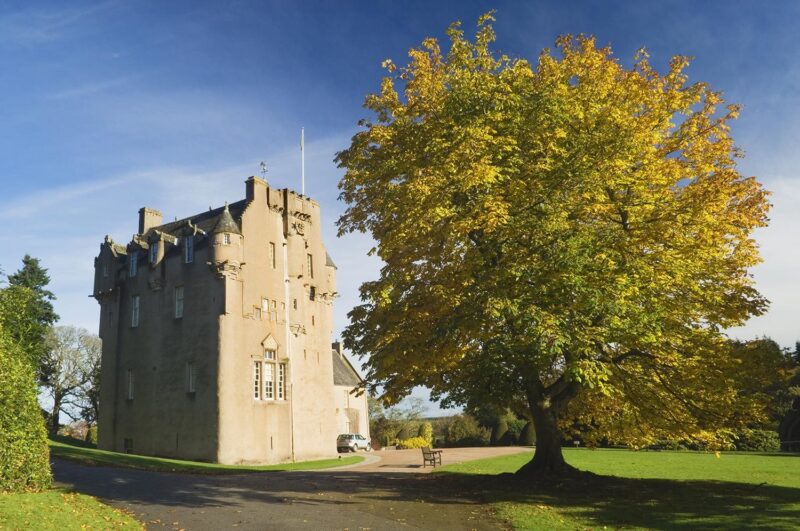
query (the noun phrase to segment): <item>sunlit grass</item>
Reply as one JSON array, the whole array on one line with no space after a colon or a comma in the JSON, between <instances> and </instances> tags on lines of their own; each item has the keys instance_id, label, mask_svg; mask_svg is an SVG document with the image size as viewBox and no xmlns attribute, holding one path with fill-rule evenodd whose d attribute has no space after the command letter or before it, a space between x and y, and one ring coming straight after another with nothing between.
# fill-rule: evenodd
<instances>
[{"instance_id":1,"label":"sunlit grass","mask_svg":"<svg viewBox=\"0 0 800 531\"><path fill-rule=\"evenodd\" d=\"M555 481L519 480L498 474L515 472L533 456L530 452L445 466L438 472L458 477L480 489L485 499L493 504L499 516L519 529L635 528L681 529L712 528L741 529L797 529L800 521L800 456L785 454L722 453L718 458L714 453L690 452L639 452L623 450L564 449L565 458L574 467L600 475Z\"/></svg>"},{"instance_id":2,"label":"sunlit grass","mask_svg":"<svg viewBox=\"0 0 800 531\"><path fill-rule=\"evenodd\" d=\"M51 456L96 466L111 466L155 471L212 474L225 474L272 471L293 471L312 470L330 468L354 464L363 461L363 456L354 456L272 465L229 465L120 453L101 450L83 445L79 446L68 442L63 437L57 441L49 440Z\"/></svg>"}]
</instances>

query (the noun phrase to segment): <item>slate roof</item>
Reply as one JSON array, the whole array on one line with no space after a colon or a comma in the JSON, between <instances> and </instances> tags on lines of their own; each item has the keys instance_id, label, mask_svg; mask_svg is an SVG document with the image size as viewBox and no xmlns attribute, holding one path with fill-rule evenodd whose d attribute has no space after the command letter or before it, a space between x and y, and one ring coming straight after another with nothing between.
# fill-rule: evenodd
<instances>
[{"instance_id":1,"label":"slate roof","mask_svg":"<svg viewBox=\"0 0 800 531\"><path fill-rule=\"evenodd\" d=\"M326 266L330 266L336 268L334 269L338 269L329 253L326 250Z\"/></svg>"},{"instance_id":2,"label":"slate roof","mask_svg":"<svg viewBox=\"0 0 800 531\"><path fill-rule=\"evenodd\" d=\"M237 224L230 213L228 204L226 203L223 211L218 218L218 220L212 232L215 233L233 233L241 235L241 232Z\"/></svg>"},{"instance_id":3,"label":"slate roof","mask_svg":"<svg viewBox=\"0 0 800 531\"><path fill-rule=\"evenodd\" d=\"M333 367L334 385L354 387L358 385L362 382L362 379L350 363L345 357L335 350L332 350L333 362Z\"/></svg>"},{"instance_id":4,"label":"slate roof","mask_svg":"<svg viewBox=\"0 0 800 531\"><path fill-rule=\"evenodd\" d=\"M234 220L241 217L248 203L247 199L244 199L225 206L214 209L182 219L151 228L145 236L156 230L178 236L180 235L180 230L187 226L190 221L195 226L204 232L209 233L213 233L221 221L226 210L228 211L224 224L233 232L241 234L240 228Z\"/></svg>"}]
</instances>

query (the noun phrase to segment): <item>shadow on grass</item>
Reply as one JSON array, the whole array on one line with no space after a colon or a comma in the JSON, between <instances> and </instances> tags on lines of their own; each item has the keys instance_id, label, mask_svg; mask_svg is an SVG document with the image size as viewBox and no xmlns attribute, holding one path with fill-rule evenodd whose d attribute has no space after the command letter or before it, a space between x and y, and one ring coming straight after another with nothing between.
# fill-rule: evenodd
<instances>
[{"instance_id":1,"label":"shadow on grass","mask_svg":"<svg viewBox=\"0 0 800 531\"><path fill-rule=\"evenodd\" d=\"M555 481L522 480L510 475L494 476L490 475L442 473L461 483L463 492L471 491L487 502L499 504L501 515L511 520L520 528L536 527L534 520L540 518L543 512L554 510L580 526L636 527L670 529L722 528L795 529L800 521L800 489L764 484L759 485L707 480L636 479L588 474Z\"/></svg>"},{"instance_id":2,"label":"shadow on grass","mask_svg":"<svg viewBox=\"0 0 800 531\"><path fill-rule=\"evenodd\" d=\"M218 476L181 475L99 467L95 468L61 462L54 465L55 478L65 485L149 513L147 518L160 517L159 511L177 511L189 516L197 508L203 508L205 518L229 513L232 506L252 520L296 517L334 525L340 517L344 526L364 523L377 529L396 520L408 525L437 529L492 528L500 525L487 509L486 503L496 504L501 516L510 520L519 528L576 527L632 527L681 529L718 528L795 529L800 518L800 489L715 481L635 479L588 475L556 481L522 481L506 476L443 473L426 475L349 470ZM553 525L542 526L545 512L551 516ZM394 520L379 520L389 514ZM229 525L220 519L214 524Z\"/></svg>"}]
</instances>

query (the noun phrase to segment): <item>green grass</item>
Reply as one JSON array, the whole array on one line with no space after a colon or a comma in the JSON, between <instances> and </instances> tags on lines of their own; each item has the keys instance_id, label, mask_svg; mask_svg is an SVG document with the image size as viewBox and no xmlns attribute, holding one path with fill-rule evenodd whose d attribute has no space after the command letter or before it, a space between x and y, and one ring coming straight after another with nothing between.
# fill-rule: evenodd
<instances>
[{"instance_id":1,"label":"green grass","mask_svg":"<svg viewBox=\"0 0 800 531\"><path fill-rule=\"evenodd\" d=\"M109 466L167 472L177 472L207 474L236 474L252 472L279 471L293 471L312 470L330 468L353 464L363 461L363 456L351 456L338 458L271 465L227 465L120 453L101 450L87 446L79 441L77 445L65 438L49 441L51 456L95 466Z\"/></svg>"},{"instance_id":2,"label":"green grass","mask_svg":"<svg viewBox=\"0 0 800 531\"><path fill-rule=\"evenodd\" d=\"M90 496L64 491L57 488L38 493L0 493L0 529L5 530L51 530L55 531L93 529L143 529L142 524L123 512L103 504Z\"/></svg>"},{"instance_id":3,"label":"green grass","mask_svg":"<svg viewBox=\"0 0 800 531\"><path fill-rule=\"evenodd\" d=\"M600 475L551 481L520 481L498 474L514 472L531 459L531 452L446 466L439 471L459 478L493 505L499 516L518 529L652 528L663 529L798 529L800 525L800 456L785 454L722 453L719 458L712 453L690 452L640 452L621 450L564 449L565 458L574 467Z\"/></svg>"}]
</instances>

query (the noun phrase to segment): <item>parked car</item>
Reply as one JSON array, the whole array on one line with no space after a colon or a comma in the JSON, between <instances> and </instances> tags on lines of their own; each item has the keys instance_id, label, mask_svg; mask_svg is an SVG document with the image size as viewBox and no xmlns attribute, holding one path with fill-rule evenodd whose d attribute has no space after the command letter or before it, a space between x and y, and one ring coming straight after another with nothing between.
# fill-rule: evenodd
<instances>
[{"instance_id":1,"label":"parked car","mask_svg":"<svg viewBox=\"0 0 800 531\"><path fill-rule=\"evenodd\" d=\"M359 434L340 434L337 438L337 450L340 452L355 452L360 449L368 451L372 450L371 445L369 440Z\"/></svg>"}]
</instances>

